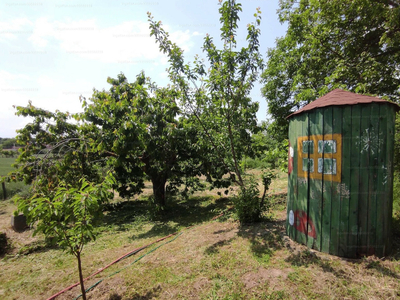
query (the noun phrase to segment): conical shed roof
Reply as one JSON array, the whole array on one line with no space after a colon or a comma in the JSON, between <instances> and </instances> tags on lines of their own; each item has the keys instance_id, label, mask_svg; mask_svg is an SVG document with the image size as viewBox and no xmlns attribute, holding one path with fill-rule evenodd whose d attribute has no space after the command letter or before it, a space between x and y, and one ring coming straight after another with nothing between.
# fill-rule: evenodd
<instances>
[{"instance_id":1,"label":"conical shed roof","mask_svg":"<svg viewBox=\"0 0 400 300\"><path fill-rule=\"evenodd\" d=\"M375 103L387 103L391 104L395 106L396 111L400 110L400 107L395 103L391 102L375 97L370 96L362 95L339 89L336 89L319 98L308 104L302 108L288 116L287 119L293 116L316 108L320 108L330 106L354 105L358 104Z\"/></svg>"}]
</instances>

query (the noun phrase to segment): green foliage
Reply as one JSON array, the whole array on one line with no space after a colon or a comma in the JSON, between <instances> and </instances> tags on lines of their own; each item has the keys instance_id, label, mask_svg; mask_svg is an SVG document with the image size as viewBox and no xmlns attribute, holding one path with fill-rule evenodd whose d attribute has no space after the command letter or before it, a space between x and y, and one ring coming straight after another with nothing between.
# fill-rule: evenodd
<instances>
[{"instance_id":1,"label":"green foliage","mask_svg":"<svg viewBox=\"0 0 400 300\"><path fill-rule=\"evenodd\" d=\"M94 227L102 213L101 205L107 200L112 198L113 194L107 191L113 178L103 170L104 164L102 154L95 146L93 137L99 131L89 125L70 121L74 116L79 122L79 117L57 111L54 113L34 107L30 101L27 107L17 107L17 115L30 117L34 120L18 131L17 140L23 146L19 151L19 155L14 165L18 170L9 173L7 180L12 181L23 182L31 185L30 197L17 197L16 201L19 211L23 212L29 223L36 223L35 233L41 232L56 243L62 248L75 255L77 259L81 286L83 290L83 280L80 256L83 249L83 245L95 237Z\"/></svg>"},{"instance_id":2,"label":"green foliage","mask_svg":"<svg viewBox=\"0 0 400 300\"><path fill-rule=\"evenodd\" d=\"M262 195L260 206L263 211L265 210L268 211L270 210L272 204L270 198L266 196L266 194L269 189L270 185L272 182L272 180L276 178L276 175L272 172L268 170L269 171L264 171L261 176L262 180L263 188L264 186L263 197Z\"/></svg>"},{"instance_id":3,"label":"green foliage","mask_svg":"<svg viewBox=\"0 0 400 300\"><path fill-rule=\"evenodd\" d=\"M12 150L0 150L0 153L1 157L9 158L13 158L16 154L16 152Z\"/></svg>"},{"instance_id":4,"label":"green foliage","mask_svg":"<svg viewBox=\"0 0 400 300\"><path fill-rule=\"evenodd\" d=\"M288 163L287 159L288 153L288 141L289 140L285 139L281 141L275 141L275 145L270 145L269 149L264 152L265 156L262 160L267 163L269 168L272 169L279 169L285 172L287 172Z\"/></svg>"},{"instance_id":5,"label":"green foliage","mask_svg":"<svg viewBox=\"0 0 400 300\"><path fill-rule=\"evenodd\" d=\"M6 149L10 149L14 147L12 146L18 146L17 140L14 138L0 138L0 145L1 149L0 150Z\"/></svg>"},{"instance_id":6,"label":"green foliage","mask_svg":"<svg viewBox=\"0 0 400 300\"><path fill-rule=\"evenodd\" d=\"M249 97L250 91L258 77L258 72L263 66L263 61L259 52L259 41L261 12L258 8L255 17L255 23L248 25L246 39L248 43L247 47L236 50L236 35L241 5L232 0L222 2L220 10L220 14L222 49L217 49L212 37L208 35L204 38L203 48L208 64L197 55L192 65L184 63L183 50L169 40L169 35L161 26L161 22L155 22L149 13L149 18L151 33L155 38L161 51L168 55L170 66L168 70L170 81L179 88L179 95L183 108L182 112L193 117L196 121L199 134L199 146L206 156L202 163L207 171L207 180L217 186L228 186L231 180L240 186L244 186L240 162L245 155L253 156L253 151L251 145L251 135L259 130L256 121L256 113L258 109L258 103L252 102ZM222 180L222 175L229 173L229 181Z\"/></svg>"},{"instance_id":7,"label":"green foliage","mask_svg":"<svg viewBox=\"0 0 400 300\"><path fill-rule=\"evenodd\" d=\"M251 175L245 186L241 187L239 193L234 199L235 210L239 221L242 223L248 223L257 222L261 220L262 216L265 211L269 211L272 205L271 200L266 194L269 189L270 185L272 181L277 176L272 172L268 170L262 172L261 176L263 188L263 194L260 198L260 192L257 183Z\"/></svg>"},{"instance_id":8,"label":"green foliage","mask_svg":"<svg viewBox=\"0 0 400 300\"><path fill-rule=\"evenodd\" d=\"M17 199L18 210L24 213L27 218L27 222L31 224L36 224L34 235L39 232L43 233L47 239L58 245L64 250L77 257L81 289L85 300L86 299L81 265L81 255L84 245L88 242L95 239L95 227L99 222L102 215L102 205L114 196L109 190L109 185L105 182L96 185L83 178L79 180L80 187L71 186L67 183L60 182L58 186L53 191L53 197L49 198L47 193L40 192L43 188L39 188L38 192L31 197L26 199L21 198Z\"/></svg>"},{"instance_id":9,"label":"green foliage","mask_svg":"<svg viewBox=\"0 0 400 300\"><path fill-rule=\"evenodd\" d=\"M253 181L249 181L251 182L245 187L240 187L240 190L238 194L234 199L235 210L238 218L241 223L249 223L256 222L260 220L262 215L262 206L261 199L259 196L259 192L257 183Z\"/></svg>"},{"instance_id":10,"label":"green foliage","mask_svg":"<svg viewBox=\"0 0 400 300\"><path fill-rule=\"evenodd\" d=\"M270 124L265 122L262 125L263 130L257 133L252 135L252 146L254 150L256 157L262 161L258 164L263 168L276 169L280 169L286 172L287 170L287 163L288 143L288 139L282 139L279 132L277 133L276 125L275 121Z\"/></svg>"},{"instance_id":11,"label":"green foliage","mask_svg":"<svg viewBox=\"0 0 400 300\"><path fill-rule=\"evenodd\" d=\"M27 184L35 183L35 192L40 193L50 198L54 197L55 189L59 186L61 182L65 182L72 186L79 187L81 178L85 178L92 182L101 182L103 177L99 170L101 159L101 153L92 149L93 145L93 141L90 136L96 131L88 130L86 124L72 123L71 121L72 117L69 113L65 113L57 111L54 113L34 107L30 101L27 107L17 107L17 115L32 118L32 122L27 124L24 128L18 130L17 141L24 146L19 151L19 155L15 162L14 166L17 170L9 174L9 178L14 181L23 181Z\"/></svg>"},{"instance_id":12,"label":"green foliage","mask_svg":"<svg viewBox=\"0 0 400 300\"><path fill-rule=\"evenodd\" d=\"M165 190L174 191L180 184L186 184L186 189L198 187L198 182L193 177L200 175L200 160L201 156L197 148L197 132L188 119L178 114L182 113L177 105L178 91L172 87L160 88L150 81L142 72L137 77L135 82L129 83L126 77L121 73L117 79L108 78L108 82L112 85L109 91L94 91L93 95L89 102L84 101L85 112L83 116L98 133L93 139L98 151L105 153L108 157L107 164L113 171L113 176L117 179L114 187L122 197L128 197L141 193L144 186L144 179L152 180L155 204L164 206L166 201Z\"/></svg>"},{"instance_id":13,"label":"green foliage","mask_svg":"<svg viewBox=\"0 0 400 300\"><path fill-rule=\"evenodd\" d=\"M245 157L242 161L241 164L241 168L245 171L249 169L260 169L269 168L270 164L266 162L260 158L257 157L253 158L249 157Z\"/></svg>"},{"instance_id":14,"label":"green foliage","mask_svg":"<svg viewBox=\"0 0 400 300\"><path fill-rule=\"evenodd\" d=\"M47 237L53 237L53 241L58 244L61 248L75 255L75 256L82 251L84 244L95 238L95 227L101 218L102 214L102 205L112 197L112 193L108 191L108 185L105 183L95 185L82 178L78 189L62 182L55 190L54 197L50 199L44 194L39 192L26 199L19 198L17 202L19 211L24 213L27 218L27 222L31 224L36 224L34 234L41 232Z\"/></svg>"},{"instance_id":15,"label":"green foliage","mask_svg":"<svg viewBox=\"0 0 400 300\"><path fill-rule=\"evenodd\" d=\"M287 22L288 28L286 35L276 41L276 47L268 51L268 65L262 76L265 83L262 92L268 103L268 109L276 124L280 138L287 138L288 123L285 118L293 111L298 109L313 100L336 88L346 89L355 92L373 94L395 101L400 100L400 6L398 1L357 0L353 1L341 0L301 1L285 0L280 2L279 17L282 22Z\"/></svg>"}]
</instances>

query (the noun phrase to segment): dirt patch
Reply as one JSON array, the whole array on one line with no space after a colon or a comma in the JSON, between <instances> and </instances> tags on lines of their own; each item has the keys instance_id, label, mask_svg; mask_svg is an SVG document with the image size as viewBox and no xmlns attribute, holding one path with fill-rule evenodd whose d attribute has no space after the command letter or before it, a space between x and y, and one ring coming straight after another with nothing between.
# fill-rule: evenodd
<instances>
[{"instance_id":1,"label":"dirt patch","mask_svg":"<svg viewBox=\"0 0 400 300\"><path fill-rule=\"evenodd\" d=\"M193 289L198 290L196 291L201 291L207 287L211 284L210 280L207 278L203 277L195 281L193 285Z\"/></svg>"},{"instance_id":2,"label":"dirt patch","mask_svg":"<svg viewBox=\"0 0 400 300\"><path fill-rule=\"evenodd\" d=\"M34 248L36 247L35 243L39 240L44 238L40 235L32 237L33 230L28 228L21 232L17 232L12 229L11 224L11 217L16 208L16 207L11 200L6 200L0 204L0 231L6 234L8 241L9 245L7 255L15 255L21 248L26 247L24 248L30 247Z\"/></svg>"},{"instance_id":3,"label":"dirt patch","mask_svg":"<svg viewBox=\"0 0 400 300\"><path fill-rule=\"evenodd\" d=\"M87 299L98 300L117 300L122 299L127 290L124 279L120 277L113 277L106 279L98 285L91 291L87 292ZM80 287L81 286L77 286L56 298L58 300L66 300L73 299L82 293ZM88 288L98 280L90 280L89 282L85 282L85 288Z\"/></svg>"},{"instance_id":4,"label":"dirt patch","mask_svg":"<svg viewBox=\"0 0 400 300\"><path fill-rule=\"evenodd\" d=\"M251 289L258 286L268 282L269 287L273 290L278 290L282 288L283 283L287 278L289 273L294 270L290 268L280 269L271 268L271 269L260 268L255 272L249 272L242 276L242 281L247 289Z\"/></svg>"}]
</instances>

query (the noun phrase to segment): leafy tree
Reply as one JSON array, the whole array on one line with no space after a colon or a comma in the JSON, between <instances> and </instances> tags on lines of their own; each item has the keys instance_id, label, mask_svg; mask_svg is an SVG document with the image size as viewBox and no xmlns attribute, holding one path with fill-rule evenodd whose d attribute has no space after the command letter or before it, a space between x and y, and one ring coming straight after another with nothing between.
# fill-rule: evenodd
<instances>
[{"instance_id":1,"label":"leafy tree","mask_svg":"<svg viewBox=\"0 0 400 300\"><path fill-rule=\"evenodd\" d=\"M93 146L93 129L84 124L70 122L71 116L67 113L58 112L54 113L35 107L30 102L27 107L17 107L17 115L33 118L32 122L18 131L17 141L25 146L19 150L20 154L15 163L16 171L9 174L12 180L21 180L31 185L30 197L17 198L18 209L26 215L28 222L37 224L34 234L41 232L55 243L75 256L77 260L80 282L83 295L86 300L83 282L81 259L84 244L95 238L95 226L102 215L102 204L114 196L108 190L112 178L101 172L101 155Z\"/></svg>"},{"instance_id":2,"label":"leafy tree","mask_svg":"<svg viewBox=\"0 0 400 300\"><path fill-rule=\"evenodd\" d=\"M35 193L30 199L18 199L18 209L26 215L28 223L36 223L36 227L34 235L39 232L43 233L46 237L50 237L53 243L57 244L64 250L74 255L77 260L80 283L83 299L87 299L83 281L81 256L84 245L90 241L95 239L95 228L102 216L102 210L101 205L112 198L112 193L108 191L109 186L105 183L95 185L82 178L79 183L78 187L73 187L67 184L62 183L55 189L53 198L49 198L43 193Z\"/></svg>"},{"instance_id":3,"label":"leafy tree","mask_svg":"<svg viewBox=\"0 0 400 300\"><path fill-rule=\"evenodd\" d=\"M90 103L84 102L86 120L90 121L93 126L101 129L95 140L97 150L112 153L107 163L113 170L116 181L115 188L121 196L126 197L142 192L146 177L152 181L154 197L157 205L163 207L166 203L165 195L166 189L172 191L182 184L186 184L186 187L195 187L199 185L199 180L194 177L200 175L200 155L196 147L197 135L196 131L191 128L190 121L186 118L179 116L180 110L176 102L179 93L171 87L159 88L140 72L135 82L129 83L123 74L118 75L117 79L108 78L108 82L112 85L109 91L94 91Z\"/></svg>"},{"instance_id":4,"label":"leafy tree","mask_svg":"<svg viewBox=\"0 0 400 300\"><path fill-rule=\"evenodd\" d=\"M167 54L171 65L168 69L171 81L180 89L181 98L185 111L188 115L193 114L200 125L207 142L211 144L215 155L224 162L227 171L237 174L236 182L243 186L243 182L238 162L244 153L250 150L250 134L258 130L255 114L258 108L258 104L251 101L248 96L253 84L257 79L258 71L262 66L262 60L258 52L258 41L260 17L257 13L256 24L248 24L248 47L235 52L237 23L239 19L238 14L242 6L234 1L225 1L220 8L221 18L221 39L224 44L223 49L219 50L213 42L213 38L208 35L204 38L203 50L206 54L209 63L208 67L197 55L193 66L184 63L183 50L169 40L169 34L162 29L161 22L155 22L149 13L151 33L159 44L160 50Z\"/></svg>"},{"instance_id":5,"label":"leafy tree","mask_svg":"<svg viewBox=\"0 0 400 300\"><path fill-rule=\"evenodd\" d=\"M19 155L14 166L18 169L10 175L13 179L23 181L27 184L31 184L35 182L37 191L51 198L53 197L55 189L61 182L65 182L72 186L77 187L82 177L92 182L100 182L102 178L99 172L99 166L95 162L99 162L103 156L97 151L92 151L91 138L90 134L93 135L93 128L89 128L85 125L71 122L73 118L69 113L64 113L57 110L55 113L33 106L30 101L27 107L16 107L18 116L30 117L33 120L23 128L17 131L17 142L24 146L19 151Z\"/></svg>"},{"instance_id":6,"label":"leafy tree","mask_svg":"<svg viewBox=\"0 0 400 300\"><path fill-rule=\"evenodd\" d=\"M313 100L336 88L341 88L356 92L378 95L393 101L400 101L400 2L396 0L392 1L384 0L356 0L352 1L342 0L303 0L299 1L289 0L281 0L279 14L280 22L288 22L288 29L285 36L277 40L276 47L268 51L268 65L262 76L265 83L262 92L268 103L269 112L276 122L277 135L280 139L287 137L288 122L285 118L291 111L296 110Z\"/></svg>"},{"instance_id":7,"label":"leafy tree","mask_svg":"<svg viewBox=\"0 0 400 300\"><path fill-rule=\"evenodd\" d=\"M237 50L236 38L239 18L238 14L242 10L240 4L233 0L221 2L220 14L222 50L217 48L212 37L208 35L204 38L203 49L208 61L208 65L197 55L192 66L185 63L182 49L170 41L168 33L161 27L161 22L156 22L149 12L151 35L155 37L161 51L168 55L170 66L168 70L170 79L180 92L180 98L184 113L194 116L201 130L201 134L210 150L207 161L216 162L223 165L214 174L216 181L223 185L229 185L229 181L233 181L241 187L241 189L246 190L246 184L240 166L240 162L245 154L252 156L253 152L251 146L251 134L255 133L260 129L257 125L256 113L258 109L258 103L252 102L249 95L254 83L258 78L258 74L263 66L263 61L259 52L259 43L261 11L257 9L254 23L247 26L247 46ZM221 180L222 174L230 173L230 180ZM246 194L252 197L256 194L251 192ZM260 208L256 207L256 213L260 213Z\"/></svg>"}]
</instances>

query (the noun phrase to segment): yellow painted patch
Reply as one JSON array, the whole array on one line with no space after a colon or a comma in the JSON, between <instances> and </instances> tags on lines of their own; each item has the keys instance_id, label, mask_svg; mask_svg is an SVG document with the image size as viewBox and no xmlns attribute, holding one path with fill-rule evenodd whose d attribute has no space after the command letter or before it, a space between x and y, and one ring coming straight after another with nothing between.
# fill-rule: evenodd
<instances>
[{"instance_id":1,"label":"yellow painted patch","mask_svg":"<svg viewBox=\"0 0 400 300\"><path fill-rule=\"evenodd\" d=\"M341 182L341 172L342 150L342 134L327 134L325 135L319 135L303 136L298 138L297 147L297 152L298 161L297 165L298 177L303 177L308 178L308 172L309 174L309 178L314 179L326 180L330 181Z\"/></svg>"}]
</instances>

